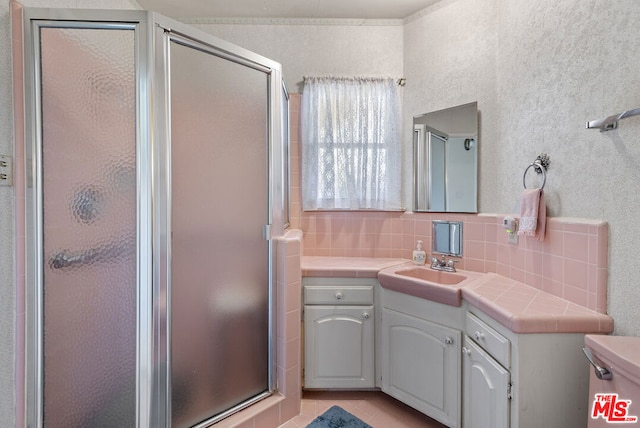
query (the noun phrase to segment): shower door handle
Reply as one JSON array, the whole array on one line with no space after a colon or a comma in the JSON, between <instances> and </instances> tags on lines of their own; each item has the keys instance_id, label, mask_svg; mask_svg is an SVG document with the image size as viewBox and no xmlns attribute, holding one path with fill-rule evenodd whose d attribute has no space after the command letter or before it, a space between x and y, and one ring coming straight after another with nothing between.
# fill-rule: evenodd
<instances>
[{"instance_id":1,"label":"shower door handle","mask_svg":"<svg viewBox=\"0 0 640 428\"><path fill-rule=\"evenodd\" d=\"M73 265L85 263L89 261L94 257L93 253L89 251L82 253L73 254L69 252L61 251L51 258L49 262L50 266L54 269L62 269Z\"/></svg>"},{"instance_id":2,"label":"shower door handle","mask_svg":"<svg viewBox=\"0 0 640 428\"><path fill-rule=\"evenodd\" d=\"M111 242L83 251L72 252L67 250L60 251L49 259L49 266L53 269L62 269L82 265L100 262L102 263L107 262L113 263L122 261L124 257L135 255L136 248L135 241L135 235L125 238L118 242Z\"/></svg>"}]
</instances>

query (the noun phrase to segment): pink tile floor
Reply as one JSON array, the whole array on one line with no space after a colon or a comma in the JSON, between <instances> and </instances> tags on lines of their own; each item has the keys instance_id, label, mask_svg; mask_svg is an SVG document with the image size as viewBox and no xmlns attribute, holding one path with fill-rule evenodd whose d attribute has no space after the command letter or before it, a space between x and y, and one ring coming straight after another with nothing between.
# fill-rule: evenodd
<instances>
[{"instance_id":1,"label":"pink tile floor","mask_svg":"<svg viewBox=\"0 0 640 428\"><path fill-rule=\"evenodd\" d=\"M392 398L381 392L367 392L347 391L343 392L327 391L321 391L315 392L305 391L302 398L300 414L286 423L279 428L304 428L317 417L334 405L338 405L370 425L374 428L445 428L445 426L431 419L417 411Z\"/></svg>"}]
</instances>

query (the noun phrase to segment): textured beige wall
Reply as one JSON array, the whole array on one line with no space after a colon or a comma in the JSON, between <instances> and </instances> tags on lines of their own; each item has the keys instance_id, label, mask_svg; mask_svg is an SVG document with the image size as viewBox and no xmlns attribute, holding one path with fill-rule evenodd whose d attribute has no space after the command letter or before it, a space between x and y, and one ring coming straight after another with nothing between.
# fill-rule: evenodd
<instances>
[{"instance_id":1,"label":"textured beige wall","mask_svg":"<svg viewBox=\"0 0 640 428\"><path fill-rule=\"evenodd\" d=\"M605 133L585 129L586 122L640 106L640 42L636 25L640 20L640 3L635 0L606 1L602 0L460 0L456 2L445 2L405 25L405 74L407 78L406 116L478 99L481 120L480 211L485 212L514 212L521 189L524 169L540 152L548 153L551 161L545 192L550 216L575 217L606 220L610 224L608 313L615 319L616 334L640 336L640 311L636 308L640 298L640 264L636 263L640 233L637 221L640 211L640 117L621 120L619 129Z\"/></svg>"},{"instance_id":2,"label":"textured beige wall","mask_svg":"<svg viewBox=\"0 0 640 428\"><path fill-rule=\"evenodd\" d=\"M244 24L234 24L208 19L201 19L186 22L201 30L267 57L282 64L284 78L289 92L300 92L303 76L309 75L364 76L380 76L401 77L403 69L403 28L402 21L371 21L362 25L356 25L357 20L274 20L273 24L254 23L246 19Z\"/></svg>"},{"instance_id":3,"label":"textured beige wall","mask_svg":"<svg viewBox=\"0 0 640 428\"><path fill-rule=\"evenodd\" d=\"M421 16L411 18L404 28L404 74L407 80L404 93L405 143L403 175L405 206L412 207L412 118L417 115L475 101L478 101L480 138L479 155L479 211L484 212L496 212L497 196L495 190L498 174L495 162L495 154L499 145L496 123L496 85L497 29L495 23L495 0L462 0L457 1L444 1L422 12Z\"/></svg>"},{"instance_id":4,"label":"textured beige wall","mask_svg":"<svg viewBox=\"0 0 640 428\"><path fill-rule=\"evenodd\" d=\"M640 40L637 26L640 21L640 3L635 0L574 0L552 1L500 0L498 4L496 24L499 30L499 47L497 60L499 153L500 173L498 210L508 209L520 189L522 170L539 152L549 153L552 163L545 190L551 215L604 219L610 224L608 309L615 322L616 334L640 336L640 286L640 266L637 262L640 234L637 219L640 214L640 116L621 121L617 130L605 133L585 129L585 121L601 118L640 106Z\"/></svg>"}]
</instances>

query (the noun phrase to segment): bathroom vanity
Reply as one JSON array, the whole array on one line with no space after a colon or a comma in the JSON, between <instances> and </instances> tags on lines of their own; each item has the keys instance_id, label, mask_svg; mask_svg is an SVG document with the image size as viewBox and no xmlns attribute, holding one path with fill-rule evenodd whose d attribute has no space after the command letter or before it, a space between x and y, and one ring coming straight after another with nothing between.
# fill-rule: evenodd
<instances>
[{"instance_id":1,"label":"bathroom vanity","mask_svg":"<svg viewBox=\"0 0 640 428\"><path fill-rule=\"evenodd\" d=\"M399 271L416 268L410 264L395 263L380 269L377 281L369 270L336 268L344 263L357 264L355 259L334 258L335 268L324 270L317 265L328 265L328 258L303 257L305 344L305 388L346 389L375 387L450 427L559 427L587 426L589 368L581 353L585 333L610 333L614 325L609 317L581 307L496 274L458 272L468 279L443 287L434 286L433 294L418 286L419 280L412 278L396 281ZM334 302L315 298L319 285L327 298L333 296ZM375 374L373 384L366 375L356 376L352 374L371 373L371 363ZM364 324L373 318L374 333ZM373 287L359 297L351 299L364 291L357 287ZM336 346L345 346L345 351L336 356ZM544 305L545 311L531 310L539 305ZM368 353L374 355L373 361L363 356ZM353 294L347 290L349 286L356 287ZM353 278L336 279L339 274ZM371 352L371 333L375 344ZM343 328L345 324L359 327Z\"/></svg>"},{"instance_id":2,"label":"bathroom vanity","mask_svg":"<svg viewBox=\"0 0 640 428\"><path fill-rule=\"evenodd\" d=\"M463 301L458 308L382 288L381 294L382 318L380 361L382 374L381 387L383 391L450 427L554 427L583 426L587 413L588 368L578 357L584 338L584 333L536 333L518 334L506 328L479 309Z\"/></svg>"}]
</instances>

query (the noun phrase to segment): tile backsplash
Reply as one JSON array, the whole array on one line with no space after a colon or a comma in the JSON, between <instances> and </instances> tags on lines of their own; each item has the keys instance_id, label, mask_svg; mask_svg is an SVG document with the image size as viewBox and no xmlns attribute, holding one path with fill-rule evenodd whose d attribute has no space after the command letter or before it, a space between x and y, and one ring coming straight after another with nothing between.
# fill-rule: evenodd
<instances>
[{"instance_id":1,"label":"tile backsplash","mask_svg":"<svg viewBox=\"0 0 640 428\"><path fill-rule=\"evenodd\" d=\"M398 257L410 259L417 240L424 240L427 253L431 254L431 221L444 219L463 222L463 256L457 265L459 269L481 272L495 272L601 313L606 313L608 264L608 226L606 222L592 220L563 218L548 218L546 238L542 242L520 236L518 244L509 243L505 232L501 225L504 215L490 214L459 214L447 215L426 213L302 212L299 226L304 231L303 254L309 256L358 257Z\"/></svg>"}]
</instances>

